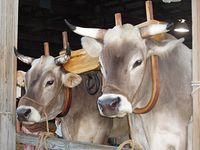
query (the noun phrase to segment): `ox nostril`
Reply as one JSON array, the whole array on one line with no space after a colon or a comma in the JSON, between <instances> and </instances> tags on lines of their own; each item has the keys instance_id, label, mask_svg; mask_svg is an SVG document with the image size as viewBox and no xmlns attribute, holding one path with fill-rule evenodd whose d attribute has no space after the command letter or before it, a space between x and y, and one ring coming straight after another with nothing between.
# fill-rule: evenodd
<instances>
[{"instance_id":1,"label":"ox nostril","mask_svg":"<svg viewBox=\"0 0 200 150\"><path fill-rule=\"evenodd\" d=\"M104 108L103 107L103 103L102 105L101 100L98 100L97 103L99 107L99 108L102 112Z\"/></svg>"},{"instance_id":2,"label":"ox nostril","mask_svg":"<svg viewBox=\"0 0 200 150\"><path fill-rule=\"evenodd\" d=\"M21 108L19 109L17 109L16 114L17 112L17 117L19 121L27 121L28 118L31 112L31 109Z\"/></svg>"},{"instance_id":3,"label":"ox nostril","mask_svg":"<svg viewBox=\"0 0 200 150\"><path fill-rule=\"evenodd\" d=\"M113 100L110 104L110 105L112 108L116 108L119 104L121 100L120 97L117 97L114 99Z\"/></svg>"},{"instance_id":4,"label":"ox nostril","mask_svg":"<svg viewBox=\"0 0 200 150\"><path fill-rule=\"evenodd\" d=\"M26 109L24 113L25 118L26 117L31 113L31 109Z\"/></svg>"}]
</instances>

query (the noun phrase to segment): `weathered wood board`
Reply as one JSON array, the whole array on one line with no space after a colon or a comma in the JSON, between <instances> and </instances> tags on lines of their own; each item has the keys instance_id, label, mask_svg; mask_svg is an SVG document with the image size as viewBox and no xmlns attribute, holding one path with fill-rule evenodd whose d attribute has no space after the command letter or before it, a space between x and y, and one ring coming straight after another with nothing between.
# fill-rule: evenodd
<instances>
[{"instance_id":1,"label":"weathered wood board","mask_svg":"<svg viewBox=\"0 0 200 150\"><path fill-rule=\"evenodd\" d=\"M199 33L200 25L200 1L198 0L192 0L192 24L193 22L192 29L192 36L193 44L192 42L193 50L193 81L196 82L200 81L200 31ZM193 139L193 150L200 150L200 90L199 90L193 94ZM193 87L196 88L198 87Z\"/></svg>"},{"instance_id":2,"label":"weathered wood board","mask_svg":"<svg viewBox=\"0 0 200 150\"><path fill-rule=\"evenodd\" d=\"M51 138L47 139L47 144L48 148L52 149L53 150L116 150L116 147L109 146L96 144L92 144L79 142L71 141L67 141L63 139L54 138ZM16 136L17 143L21 143L28 144L32 145L37 146L38 142L38 137L33 135L19 134L18 132ZM125 150L124 148L123 150Z\"/></svg>"},{"instance_id":3,"label":"weathered wood board","mask_svg":"<svg viewBox=\"0 0 200 150\"><path fill-rule=\"evenodd\" d=\"M16 139L15 136L15 120L16 112L15 114L16 106L16 58L14 54L14 47L17 48L17 42L18 20L18 0L0 0L0 32L1 30L0 37L0 70L1 68L0 75L0 149L3 150L15 150Z\"/></svg>"}]
</instances>

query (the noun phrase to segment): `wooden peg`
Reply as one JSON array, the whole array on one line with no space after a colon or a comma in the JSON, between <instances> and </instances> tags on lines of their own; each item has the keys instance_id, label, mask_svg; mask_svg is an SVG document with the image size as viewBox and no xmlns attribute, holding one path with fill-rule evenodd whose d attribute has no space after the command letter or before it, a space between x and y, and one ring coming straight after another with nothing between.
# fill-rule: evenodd
<instances>
[{"instance_id":1,"label":"wooden peg","mask_svg":"<svg viewBox=\"0 0 200 150\"><path fill-rule=\"evenodd\" d=\"M122 20L121 13L115 13L115 25L117 25L121 26L122 24Z\"/></svg>"},{"instance_id":2,"label":"wooden peg","mask_svg":"<svg viewBox=\"0 0 200 150\"><path fill-rule=\"evenodd\" d=\"M154 18L153 14L153 10L152 1L149 0L145 2L146 10L146 15L147 21L153 20Z\"/></svg>"},{"instance_id":3,"label":"wooden peg","mask_svg":"<svg viewBox=\"0 0 200 150\"><path fill-rule=\"evenodd\" d=\"M64 31L63 33L62 31L63 43L63 48L64 50L67 49L68 45L68 36L66 31Z\"/></svg>"},{"instance_id":4,"label":"wooden peg","mask_svg":"<svg viewBox=\"0 0 200 150\"><path fill-rule=\"evenodd\" d=\"M48 42L44 42L44 54L45 56L49 56L49 43Z\"/></svg>"}]
</instances>

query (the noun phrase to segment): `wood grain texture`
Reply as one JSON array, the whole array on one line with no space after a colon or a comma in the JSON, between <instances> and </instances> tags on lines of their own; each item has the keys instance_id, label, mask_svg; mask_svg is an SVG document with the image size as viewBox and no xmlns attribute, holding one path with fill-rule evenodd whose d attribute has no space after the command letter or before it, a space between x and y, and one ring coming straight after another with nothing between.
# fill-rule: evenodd
<instances>
[{"instance_id":1,"label":"wood grain texture","mask_svg":"<svg viewBox=\"0 0 200 150\"><path fill-rule=\"evenodd\" d=\"M0 3L0 58L0 69L1 67L0 76L0 149L5 150L15 150L16 146L15 125L15 119L16 96L16 58L14 54L14 47L17 47L17 36L18 14L18 0L1 0Z\"/></svg>"},{"instance_id":2,"label":"wood grain texture","mask_svg":"<svg viewBox=\"0 0 200 150\"><path fill-rule=\"evenodd\" d=\"M199 33L200 25L200 1L198 0L192 0L192 20L193 24L192 25L193 33L192 37L193 41L192 45L193 49L193 81L200 81L200 31ZM193 96L193 150L200 150L200 90L198 90Z\"/></svg>"}]
</instances>

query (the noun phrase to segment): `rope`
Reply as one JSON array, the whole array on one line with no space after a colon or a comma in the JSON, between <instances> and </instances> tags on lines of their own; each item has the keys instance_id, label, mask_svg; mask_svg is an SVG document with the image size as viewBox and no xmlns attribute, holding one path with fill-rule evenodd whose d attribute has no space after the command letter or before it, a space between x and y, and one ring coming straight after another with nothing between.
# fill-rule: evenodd
<instances>
[{"instance_id":1,"label":"rope","mask_svg":"<svg viewBox=\"0 0 200 150\"><path fill-rule=\"evenodd\" d=\"M194 89L191 94L191 95L195 95L193 94L196 93L200 88L200 81L192 81L191 84L192 87L197 87L195 88Z\"/></svg>"},{"instance_id":2,"label":"rope","mask_svg":"<svg viewBox=\"0 0 200 150\"><path fill-rule=\"evenodd\" d=\"M51 138L54 137L54 134L50 132L49 131L48 117L46 113L46 109L48 105L49 107L54 101L52 100L55 100L61 91L63 86L63 84L61 84L61 85L55 96L48 102L46 106L41 104L34 99L31 98L26 96L23 96L23 100L27 101L25 100L31 101L34 105L41 107L42 107L44 115L45 115L46 124L46 128L47 132L44 132L40 133L38 141L37 148L41 148L44 144L45 149L49 150L48 149L47 144L47 138Z\"/></svg>"},{"instance_id":3,"label":"rope","mask_svg":"<svg viewBox=\"0 0 200 150\"><path fill-rule=\"evenodd\" d=\"M43 144L45 148L46 149L48 150L47 141L48 138L50 138L54 137L54 134L51 132L49 130L48 118L46 113L44 110L44 113L46 121L46 126L47 132L42 132L39 136L38 142L38 146L36 147L41 148L42 146Z\"/></svg>"},{"instance_id":4,"label":"rope","mask_svg":"<svg viewBox=\"0 0 200 150\"><path fill-rule=\"evenodd\" d=\"M133 132L132 119L131 114L128 114L128 122L129 126L130 134L131 139L127 140L120 144L118 148L116 149L118 150L122 150L125 145L130 145L131 146L131 150L143 150L142 146L135 141L134 139Z\"/></svg>"}]
</instances>

